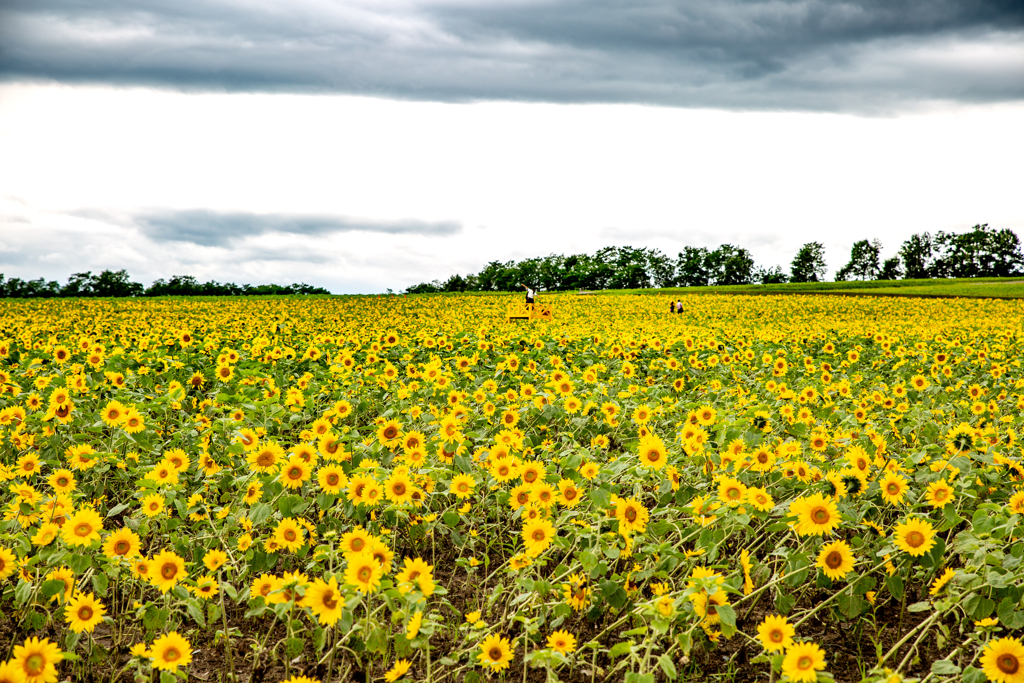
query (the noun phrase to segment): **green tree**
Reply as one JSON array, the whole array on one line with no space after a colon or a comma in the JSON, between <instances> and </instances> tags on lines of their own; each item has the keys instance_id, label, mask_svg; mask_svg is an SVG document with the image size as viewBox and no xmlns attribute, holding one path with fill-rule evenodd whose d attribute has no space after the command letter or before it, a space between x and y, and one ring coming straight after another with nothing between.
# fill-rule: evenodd
<instances>
[{"instance_id":1,"label":"green tree","mask_svg":"<svg viewBox=\"0 0 1024 683\"><path fill-rule=\"evenodd\" d=\"M904 278L909 279L921 279L931 277L933 248L930 233L925 232L918 234L914 234L902 244L899 252L904 268Z\"/></svg>"},{"instance_id":2,"label":"green tree","mask_svg":"<svg viewBox=\"0 0 1024 683\"><path fill-rule=\"evenodd\" d=\"M878 239L870 241L862 240L855 242L851 250L850 261L837 272L836 277L837 281L852 279L869 280L877 279L880 272L880 257L882 246Z\"/></svg>"},{"instance_id":3,"label":"green tree","mask_svg":"<svg viewBox=\"0 0 1024 683\"><path fill-rule=\"evenodd\" d=\"M791 264L791 274L789 278L791 282L821 282L826 272L826 265L824 255L824 247L822 243L815 241L803 245L798 251Z\"/></svg>"}]
</instances>

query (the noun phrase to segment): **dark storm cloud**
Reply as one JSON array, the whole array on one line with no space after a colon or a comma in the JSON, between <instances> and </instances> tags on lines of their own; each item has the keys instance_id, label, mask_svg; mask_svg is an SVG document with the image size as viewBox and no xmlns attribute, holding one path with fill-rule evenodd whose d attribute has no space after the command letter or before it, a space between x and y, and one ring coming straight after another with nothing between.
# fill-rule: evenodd
<instances>
[{"instance_id":1,"label":"dark storm cloud","mask_svg":"<svg viewBox=\"0 0 1024 683\"><path fill-rule=\"evenodd\" d=\"M134 1L129 9L112 0L5 0L0 8L0 73L9 78L50 78L58 80L237 91L333 92L448 101L487 99L566 102L627 102L748 109L859 110L900 108L924 100L995 102L1024 98L1024 4L1017 0L934 1L882 0L753 0L699 0L684 3L665 0L386 2L328 4L306 0L271 3L181 2Z\"/></svg>"},{"instance_id":2,"label":"dark storm cloud","mask_svg":"<svg viewBox=\"0 0 1024 683\"><path fill-rule=\"evenodd\" d=\"M462 224L452 221L430 222L411 219L388 221L349 218L330 215L260 214L245 212L220 212L208 210L153 210L123 215L88 209L71 212L73 216L122 225L134 225L147 237L156 242L186 242L204 246L230 246L246 238L272 233L307 236L352 232L363 232L428 236L448 236L461 232ZM279 255L272 258L286 258Z\"/></svg>"}]
</instances>

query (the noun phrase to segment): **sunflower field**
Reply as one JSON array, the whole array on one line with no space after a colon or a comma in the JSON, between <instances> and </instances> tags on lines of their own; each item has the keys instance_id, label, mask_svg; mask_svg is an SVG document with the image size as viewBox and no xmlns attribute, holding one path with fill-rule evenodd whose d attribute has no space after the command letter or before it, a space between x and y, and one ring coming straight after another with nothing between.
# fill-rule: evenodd
<instances>
[{"instance_id":1,"label":"sunflower field","mask_svg":"<svg viewBox=\"0 0 1024 683\"><path fill-rule=\"evenodd\" d=\"M681 314L669 314L669 296L558 296L554 322L505 323L506 296L0 300L0 683L75 681L567 681L822 681L1024 683L1024 460L1024 301L688 295Z\"/></svg>"}]
</instances>

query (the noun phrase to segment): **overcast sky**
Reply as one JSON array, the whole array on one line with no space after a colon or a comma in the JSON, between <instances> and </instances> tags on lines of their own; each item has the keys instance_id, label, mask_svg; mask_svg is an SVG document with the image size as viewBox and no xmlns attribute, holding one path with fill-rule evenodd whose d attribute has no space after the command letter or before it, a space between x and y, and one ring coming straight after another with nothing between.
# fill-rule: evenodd
<instances>
[{"instance_id":1,"label":"overcast sky","mask_svg":"<svg viewBox=\"0 0 1024 683\"><path fill-rule=\"evenodd\" d=\"M714 247L726 241L749 249L760 266L788 265L801 243L822 240L832 270L844 264L854 240L878 237L889 256L913 232L967 229L976 222L1023 232L1024 2L646 1L405 1L331 2L327 0L135 2L92 0L0 0L0 273L65 281L75 271L125 268L142 283L177 274L241 283L308 282L338 293L396 291L418 282L479 271L488 261L594 251L607 245L649 246L673 255L685 245Z\"/></svg>"}]
</instances>

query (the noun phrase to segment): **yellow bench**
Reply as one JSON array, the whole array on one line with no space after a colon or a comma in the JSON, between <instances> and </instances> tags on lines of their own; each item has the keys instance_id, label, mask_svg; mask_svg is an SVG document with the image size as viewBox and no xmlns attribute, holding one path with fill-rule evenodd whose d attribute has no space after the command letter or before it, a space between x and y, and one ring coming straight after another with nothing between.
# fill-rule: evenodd
<instances>
[{"instance_id":1,"label":"yellow bench","mask_svg":"<svg viewBox=\"0 0 1024 683\"><path fill-rule=\"evenodd\" d=\"M516 320L527 320L531 321L536 320L549 321L553 320L553 306L549 304L542 304L536 303L532 304L520 303L507 305L507 323Z\"/></svg>"}]
</instances>

